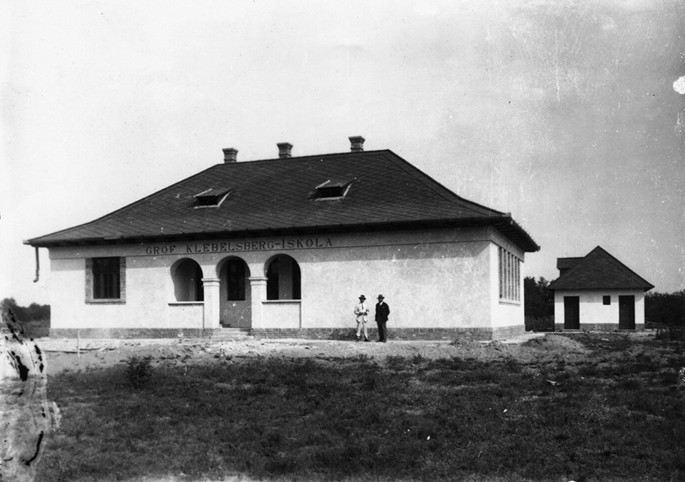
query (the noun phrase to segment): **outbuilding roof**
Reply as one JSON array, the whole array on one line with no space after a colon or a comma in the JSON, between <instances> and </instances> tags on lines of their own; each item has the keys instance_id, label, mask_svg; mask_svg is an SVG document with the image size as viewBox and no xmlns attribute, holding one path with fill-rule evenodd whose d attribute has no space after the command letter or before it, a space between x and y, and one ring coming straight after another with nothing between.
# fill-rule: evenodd
<instances>
[{"instance_id":1,"label":"outbuilding roof","mask_svg":"<svg viewBox=\"0 0 685 482\"><path fill-rule=\"evenodd\" d=\"M598 245L583 258L558 258L557 266L562 272L559 278L550 283L549 288L555 290L637 289L649 290L653 288L653 285L641 277Z\"/></svg>"},{"instance_id":2,"label":"outbuilding roof","mask_svg":"<svg viewBox=\"0 0 685 482\"><path fill-rule=\"evenodd\" d=\"M379 229L404 229L434 227L494 226L526 252L538 251L539 246L508 214L491 209L460 197L391 151L377 150L270 159L244 162L226 162L212 167L91 222L25 241L35 247L141 242L296 233L345 232ZM339 194L333 197L322 194L322 187L339 188ZM217 202L212 202L209 195L215 195Z\"/></svg>"}]
</instances>

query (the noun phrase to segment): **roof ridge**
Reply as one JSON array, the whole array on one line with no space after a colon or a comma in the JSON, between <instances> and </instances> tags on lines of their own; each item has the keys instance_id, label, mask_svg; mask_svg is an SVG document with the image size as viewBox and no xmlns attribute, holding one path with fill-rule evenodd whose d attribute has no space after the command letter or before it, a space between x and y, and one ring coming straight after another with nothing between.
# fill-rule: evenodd
<instances>
[{"instance_id":1,"label":"roof ridge","mask_svg":"<svg viewBox=\"0 0 685 482\"><path fill-rule=\"evenodd\" d=\"M602 251L606 255L616 262L622 267L638 278L642 282L649 286L654 287L651 283L647 281L638 274L624 263L610 253L599 245L597 245L588 255L597 250L598 249Z\"/></svg>"},{"instance_id":2,"label":"roof ridge","mask_svg":"<svg viewBox=\"0 0 685 482\"><path fill-rule=\"evenodd\" d=\"M550 288L554 288L554 285L562 283L566 280L574 281L574 276L578 273L582 273L588 266L592 267L592 265L588 259L593 253L597 252L602 256L608 257L613 262L620 268L636 278L639 282L652 289L654 286L621 261L599 245L591 250L575 264L564 273L550 283ZM562 287L561 289L566 289Z\"/></svg>"},{"instance_id":3,"label":"roof ridge","mask_svg":"<svg viewBox=\"0 0 685 482\"><path fill-rule=\"evenodd\" d=\"M236 162L217 164L218 165L240 165L264 162L272 162L277 161L290 162L302 160L310 160L314 158L321 158L342 156L374 154L384 152L393 152L388 149L380 149L378 150L368 150L355 152L351 151L345 151L337 153L318 154L314 154L302 156L295 156L284 158L277 157L275 158L267 158Z\"/></svg>"}]
</instances>

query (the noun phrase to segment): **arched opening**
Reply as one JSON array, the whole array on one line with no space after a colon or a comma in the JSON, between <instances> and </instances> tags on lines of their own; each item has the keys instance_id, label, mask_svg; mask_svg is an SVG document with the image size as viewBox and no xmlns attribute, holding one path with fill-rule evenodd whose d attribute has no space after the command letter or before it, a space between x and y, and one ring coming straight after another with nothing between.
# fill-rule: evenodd
<instances>
[{"instance_id":1,"label":"arched opening","mask_svg":"<svg viewBox=\"0 0 685 482\"><path fill-rule=\"evenodd\" d=\"M301 299L301 273L298 263L291 257L287 255L278 255L268 263L266 272L267 280L267 300L297 300Z\"/></svg>"},{"instance_id":2,"label":"arched opening","mask_svg":"<svg viewBox=\"0 0 685 482\"><path fill-rule=\"evenodd\" d=\"M222 268L222 273L220 279L226 279L226 299L229 301L246 301L246 289L248 286L247 279L249 276L249 269L246 263L241 258L229 258L224 264Z\"/></svg>"},{"instance_id":3,"label":"arched opening","mask_svg":"<svg viewBox=\"0 0 685 482\"><path fill-rule=\"evenodd\" d=\"M231 257L222 261L218 266L218 274L220 281L220 307L221 313L220 318L222 326L230 327L251 328L251 292L249 280L250 275L250 271L245 261L237 257Z\"/></svg>"},{"instance_id":4,"label":"arched opening","mask_svg":"<svg viewBox=\"0 0 685 482\"><path fill-rule=\"evenodd\" d=\"M183 259L176 263L172 268L172 278L174 285L174 292L177 301L184 302L199 302L204 301L204 292L202 280L203 276L202 270L198 263L191 259Z\"/></svg>"}]
</instances>

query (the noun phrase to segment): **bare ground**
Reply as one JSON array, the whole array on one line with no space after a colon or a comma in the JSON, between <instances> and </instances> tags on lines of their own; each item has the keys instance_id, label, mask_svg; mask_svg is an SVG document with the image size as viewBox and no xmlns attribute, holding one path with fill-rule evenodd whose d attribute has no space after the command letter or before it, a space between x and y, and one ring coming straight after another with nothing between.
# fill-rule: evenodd
<instances>
[{"instance_id":1,"label":"bare ground","mask_svg":"<svg viewBox=\"0 0 685 482\"><path fill-rule=\"evenodd\" d=\"M540 368L549 363L564 363L571 366L587 360L590 350L597 356L597 351L580 342L581 333L574 335L531 333L514 339L490 342L456 341L402 341L392 340L387 343L296 339L270 340L219 341L193 339L84 340L66 339L40 339L36 341L46 354L48 376L67 371L75 371L102 368L125 362L131 357L150 357L153 364L175 365L211 363L219 359L238 362L242 359L253 357L274 358L311 358L324 360L365 358L383 361L390 357L439 359L455 357L485 362L510 359L522 364ZM595 348L602 352L602 339L608 343L618 337L635 340L649 340L655 336L651 333L607 334L605 338L594 336ZM637 344L629 349L635 351L634 356L655 360L657 367L664 354L652 346L647 354L645 345ZM609 363L625 358L626 352L605 351L602 362Z\"/></svg>"}]
</instances>

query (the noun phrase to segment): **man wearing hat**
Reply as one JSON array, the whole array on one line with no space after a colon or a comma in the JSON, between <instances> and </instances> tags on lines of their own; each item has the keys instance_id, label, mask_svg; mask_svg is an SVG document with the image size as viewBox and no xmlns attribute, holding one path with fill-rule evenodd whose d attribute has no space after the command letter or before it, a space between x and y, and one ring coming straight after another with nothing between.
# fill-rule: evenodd
<instances>
[{"instance_id":1,"label":"man wearing hat","mask_svg":"<svg viewBox=\"0 0 685 482\"><path fill-rule=\"evenodd\" d=\"M366 342L370 341L368 337L367 327L366 322L367 324L368 307L365 302L366 298L363 294L359 298L359 302L356 306L354 312L356 316L357 327L356 336L359 342L361 338L362 327L363 329L364 337L364 341Z\"/></svg>"},{"instance_id":2,"label":"man wearing hat","mask_svg":"<svg viewBox=\"0 0 685 482\"><path fill-rule=\"evenodd\" d=\"M389 306L384 301L384 296L380 293L377 298L378 302L375 309L375 320L378 326L378 333L379 337L378 342L387 342L387 332L386 325L390 311Z\"/></svg>"}]
</instances>

